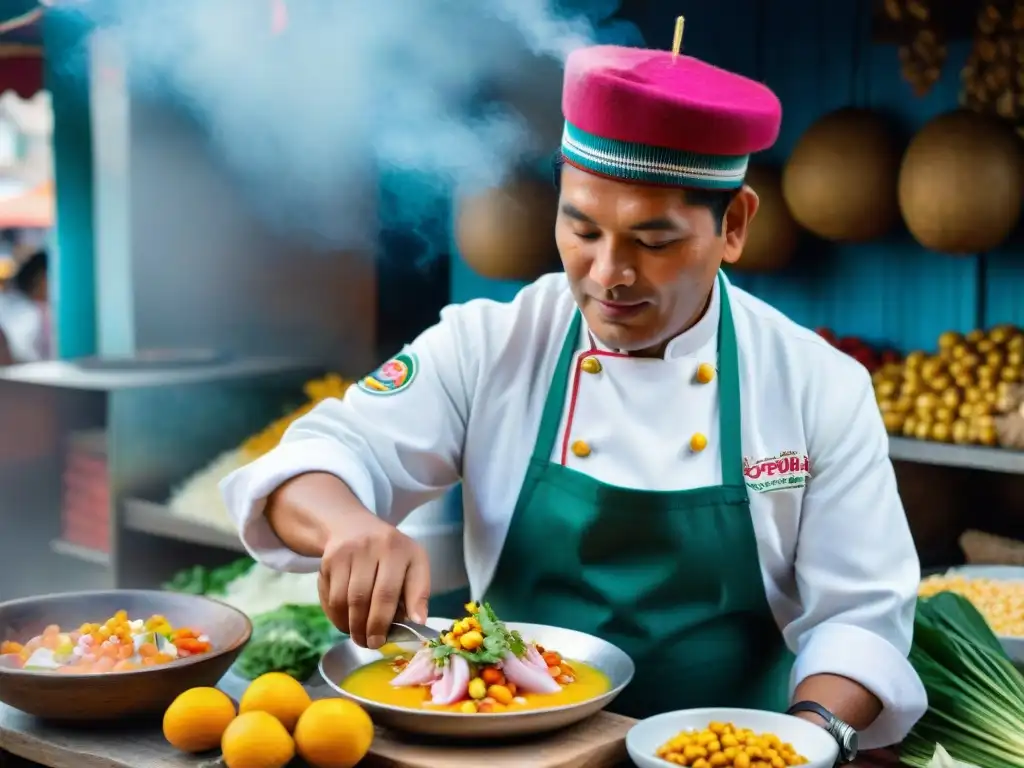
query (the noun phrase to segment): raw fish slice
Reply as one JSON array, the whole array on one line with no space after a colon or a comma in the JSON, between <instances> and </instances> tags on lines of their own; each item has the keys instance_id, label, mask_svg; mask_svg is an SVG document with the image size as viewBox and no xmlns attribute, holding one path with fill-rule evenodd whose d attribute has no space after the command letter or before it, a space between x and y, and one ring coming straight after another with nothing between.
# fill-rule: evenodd
<instances>
[{"instance_id":1,"label":"raw fish slice","mask_svg":"<svg viewBox=\"0 0 1024 768\"><path fill-rule=\"evenodd\" d=\"M506 652L503 658L503 670L507 679L516 685L520 692L531 693L555 693L561 690L560 685L548 674L546 665L543 671L537 670L534 666L523 661L510 652Z\"/></svg>"},{"instance_id":2,"label":"raw fish slice","mask_svg":"<svg viewBox=\"0 0 1024 768\"><path fill-rule=\"evenodd\" d=\"M441 674L429 648L416 653L404 670L391 681L391 685L397 687L409 687L427 685L436 681Z\"/></svg>"},{"instance_id":3,"label":"raw fish slice","mask_svg":"<svg viewBox=\"0 0 1024 768\"><path fill-rule=\"evenodd\" d=\"M450 696L450 694L454 680L450 662L446 662L442 670L441 676L430 686L431 698L432 703L438 703Z\"/></svg>"},{"instance_id":4,"label":"raw fish slice","mask_svg":"<svg viewBox=\"0 0 1024 768\"><path fill-rule=\"evenodd\" d=\"M526 656L521 660L528 665L536 668L547 675L548 670L548 666L542 655L533 643L527 645L527 649Z\"/></svg>"},{"instance_id":5,"label":"raw fish slice","mask_svg":"<svg viewBox=\"0 0 1024 768\"><path fill-rule=\"evenodd\" d=\"M441 678L431 686L432 703L439 705L450 705L468 698L468 686L470 678L470 670L468 662L461 656L456 653L449 657Z\"/></svg>"}]
</instances>

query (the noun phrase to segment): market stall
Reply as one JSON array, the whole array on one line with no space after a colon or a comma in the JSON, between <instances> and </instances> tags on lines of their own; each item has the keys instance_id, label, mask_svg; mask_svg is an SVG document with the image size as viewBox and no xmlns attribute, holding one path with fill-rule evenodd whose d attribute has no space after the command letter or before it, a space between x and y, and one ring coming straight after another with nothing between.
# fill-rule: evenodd
<instances>
[{"instance_id":1,"label":"market stall","mask_svg":"<svg viewBox=\"0 0 1024 768\"><path fill-rule=\"evenodd\" d=\"M441 634L398 654L366 658L332 626L320 606L317 576L274 572L246 558L216 487L227 474L270 451L290 424L326 398L339 397L373 351L372 299L377 286L357 259L347 272L295 250L295 271L280 277L275 243L223 195L234 189L199 157L200 133L180 115L131 100L116 51L99 46L99 101L122 118L103 123L98 198L104 211L129 210L130 223L108 216L99 229L107 275L129 263L144 282L118 288L120 300L144 296L135 312L113 302L103 308L105 319L132 317L135 336L105 329L106 357L135 362L126 369L65 365L16 371L0 377L0 385L24 398L7 411L50 415L31 448L0 442L11 461L3 470L10 487L45 486L45 498L30 497L23 536L0 557L19 576L38 561L37 547L80 564L72 583L100 588L163 588L129 613L47 615L39 609L31 632L0 626L1 653L15 672L52 673L38 693L54 696L63 680L78 680L88 716L128 708L127 693L110 686L93 699L84 690L124 671L134 680L160 674L166 700L152 713L162 724L81 728L53 725L0 703L0 757L54 767L159 768L222 764L230 768L281 768L298 752L314 768L351 768L354 764L420 768L466 765L619 768L636 722L605 712L593 702L616 688L616 653L561 648L509 627L456 595L432 602ZM957 109L941 73L945 52L921 43L939 35L916 10L901 26L906 3L887 3L899 43L868 40L865 3L849 3L839 24L808 3L791 0L788 14L766 13L764 4L694 9L690 25L729 29L728 37L697 35L691 51L777 83L794 115L780 149L750 175L767 205L753 241L758 259L732 279L789 312L870 370L894 459L1009 475L1024 475L1024 332L1017 306L999 305L1007 285L1021 289L1011 236L1019 217L1019 149L1013 129L987 107L1003 95L972 74L990 61L970 64L965 112ZM897 751L860 757L857 765L949 768L946 752L972 768L1019 768L1024 711L1022 569L953 571L922 580L912 661L933 707ZM528 168L510 180L458 198L453 206L453 299L500 295L549 268L554 255L549 233L553 199ZM485 747L440 745L421 736L454 735L407 724L448 713L484 723L491 713L527 714L532 695L570 696L590 665L607 678L607 690L568 703L595 707L593 716L526 743ZM802 763L803 746L769 730L706 719L665 733L642 754L692 768L775 768ZM432 583L444 593L464 584L459 516L440 504L405 524L431 551ZM189 289L190 311L171 337L157 321L167 284L194 289L180 269L206 263L237 279L261 301ZM972 531L956 555L941 549L942 563L1021 565L1016 541ZM267 337L280 349L303 344L306 353L344 347L345 359L287 360L271 357L218 357L216 349L197 349L191 366L180 350L199 341L258 349ZM238 635L221 641L195 614L161 612L164 599L172 605L215 605L230 614ZM884 107L913 105L910 92L935 98L914 115L910 136L883 119ZM748 20L753 61L739 63L733 23ZM178 367L137 365L169 338ZM1024 536L1012 503L989 505L1011 535ZM203 681L195 669L225 652L232 671ZM966 156L987 180L964 193L958 159ZM33 582L31 591L61 591L70 578L64 571ZM376 673L377 694L356 693L352 675ZM216 313L246 317L258 333L209 320ZM171 694L174 664L186 660L191 678ZM326 674L326 688L316 667L341 656L345 674ZM792 59L778 52L776 25L790 30ZM147 168L162 184L136 184L125 169ZM37 693L23 676L16 687L26 709ZM844 80L812 89L809 76ZM838 51L857 50L858 65L838 58ZM823 63L808 75L808 49ZM0 667L0 698L12 688ZM961 515L941 535L964 528ZM964 201L981 201L963 218ZM444 713L422 712L426 700Z\"/></svg>"}]
</instances>

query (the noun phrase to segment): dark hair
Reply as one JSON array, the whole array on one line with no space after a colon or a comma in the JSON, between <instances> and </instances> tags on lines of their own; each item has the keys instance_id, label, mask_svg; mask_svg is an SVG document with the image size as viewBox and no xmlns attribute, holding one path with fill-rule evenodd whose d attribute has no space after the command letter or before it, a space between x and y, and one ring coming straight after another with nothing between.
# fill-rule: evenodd
<instances>
[{"instance_id":1,"label":"dark hair","mask_svg":"<svg viewBox=\"0 0 1024 768\"><path fill-rule=\"evenodd\" d=\"M44 248L32 254L21 266L11 281L15 289L27 295L32 294L41 280L45 279L48 271L48 253Z\"/></svg>"},{"instance_id":2,"label":"dark hair","mask_svg":"<svg viewBox=\"0 0 1024 768\"><path fill-rule=\"evenodd\" d=\"M720 190L714 190L681 188L686 201L689 205L708 208L716 224L716 234L721 234L725 213L740 189ZM560 151L555 153L552 161L553 179L556 189L560 189L562 169L565 163L564 155Z\"/></svg>"}]
</instances>

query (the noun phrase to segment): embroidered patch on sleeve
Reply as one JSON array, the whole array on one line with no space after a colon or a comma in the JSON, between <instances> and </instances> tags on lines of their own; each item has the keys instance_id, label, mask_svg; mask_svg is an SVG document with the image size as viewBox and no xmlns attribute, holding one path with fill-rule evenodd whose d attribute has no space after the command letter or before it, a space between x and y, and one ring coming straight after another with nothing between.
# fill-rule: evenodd
<instances>
[{"instance_id":1,"label":"embroidered patch on sleeve","mask_svg":"<svg viewBox=\"0 0 1024 768\"><path fill-rule=\"evenodd\" d=\"M412 351L403 351L382 365L372 373L359 380L357 384L358 388L370 394L379 395L392 395L407 389L417 376L419 364L417 356Z\"/></svg>"}]
</instances>

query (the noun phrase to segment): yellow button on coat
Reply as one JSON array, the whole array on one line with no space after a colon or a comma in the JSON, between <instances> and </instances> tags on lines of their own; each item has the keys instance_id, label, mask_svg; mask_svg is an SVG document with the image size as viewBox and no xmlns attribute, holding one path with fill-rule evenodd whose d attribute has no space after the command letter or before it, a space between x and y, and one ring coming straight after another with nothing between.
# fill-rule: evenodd
<instances>
[{"instance_id":1,"label":"yellow button on coat","mask_svg":"<svg viewBox=\"0 0 1024 768\"><path fill-rule=\"evenodd\" d=\"M707 439L705 435L698 432L693 435L690 440L690 447L692 451L699 452L705 449L707 445Z\"/></svg>"},{"instance_id":2,"label":"yellow button on coat","mask_svg":"<svg viewBox=\"0 0 1024 768\"><path fill-rule=\"evenodd\" d=\"M702 384L710 383L714 378L715 374L715 370L714 366L708 363L702 363L697 367L696 377L697 381Z\"/></svg>"},{"instance_id":3,"label":"yellow button on coat","mask_svg":"<svg viewBox=\"0 0 1024 768\"><path fill-rule=\"evenodd\" d=\"M599 360L595 357L590 356L583 359L581 363L581 368L584 372L592 374L598 373L602 370L602 366Z\"/></svg>"},{"instance_id":4,"label":"yellow button on coat","mask_svg":"<svg viewBox=\"0 0 1024 768\"><path fill-rule=\"evenodd\" d=\"M580 458L584 458L590 455L591 449L589 445L583 440L576 440L571 444L570 449L574 455Z\"/></svg>"}]
</instances>

